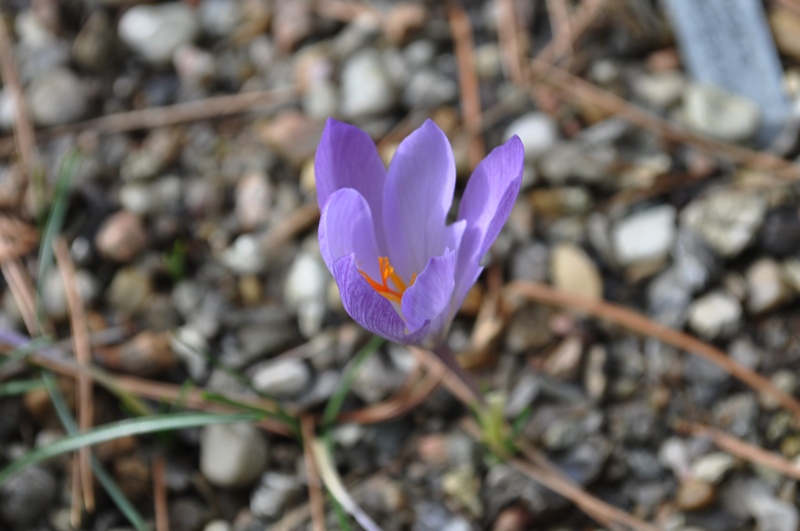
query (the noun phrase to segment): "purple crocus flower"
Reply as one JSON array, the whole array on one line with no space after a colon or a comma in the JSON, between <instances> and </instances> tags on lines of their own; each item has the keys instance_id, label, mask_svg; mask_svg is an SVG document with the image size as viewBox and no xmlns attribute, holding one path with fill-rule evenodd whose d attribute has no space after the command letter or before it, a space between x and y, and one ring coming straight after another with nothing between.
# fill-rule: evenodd
<instances>
[{"instance_id":1,"label":"purple crocus flower","mask_svg":"<svg viewBox=\"0 0 800 531\"><path fill-rule=\"evenodd\" d=\"M388 340L432 348L442 341L456 312L481 272L480 261L497 236L508 217L520 189L524 155L521 141L515 136L489 154L476 168L465 189L456 221L448 226L446 219L452 203L456 178L454 158L448 139L433 121L428 120L400 144L387 171L370 136L356 127L329 118L316 154L315 167L317 194L320 207L319 242L323 259L337 282L344 307L350 316L367 330Z\"/></svg>"}]
</instances>

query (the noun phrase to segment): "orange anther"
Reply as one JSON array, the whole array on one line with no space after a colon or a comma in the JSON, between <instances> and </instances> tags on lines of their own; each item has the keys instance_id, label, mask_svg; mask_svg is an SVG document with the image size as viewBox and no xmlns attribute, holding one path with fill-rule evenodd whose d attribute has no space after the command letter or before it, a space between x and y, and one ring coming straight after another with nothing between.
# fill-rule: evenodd
<instances>
[{"instance_id":1,"label":"orange anther","mask_svg":"<svg viewBox=\"0 0 800 531\"><path fill-rule=\"evenodd\" d=\"M401 278L394 270L389 261L388 257L378 257L381 279L381 284L371 278L363 271L359 269L359 272L376 292L387 299L393 302L400 303L403 295L407 288L415 282L417 274L413 273L409 286ZM389 279L393 283L394 289L388 286Z\"/></svg>"}]
</instances>

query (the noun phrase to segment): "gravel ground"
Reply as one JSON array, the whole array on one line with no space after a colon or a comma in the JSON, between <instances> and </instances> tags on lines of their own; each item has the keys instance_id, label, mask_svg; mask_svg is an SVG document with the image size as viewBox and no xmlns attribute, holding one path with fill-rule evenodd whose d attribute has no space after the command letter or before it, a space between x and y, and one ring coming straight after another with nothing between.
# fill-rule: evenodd
<instances>
[{"instance_id":1,"label":"gravel ground","mask_svg":"<svg viewBox=\"0 0 800 531\"><path fill-rule=\"evenodd\" d=\"M244 400L266 396L306 423L306 445L277 422L220 424L100 444L94 452L127 498L158 531L289 529L343 528L330 501L312 518L319 479L331 479L309 444L320 415L368 335L349 320L318 250L313 157L326 117L334 116L369 131L387 162L401 138L431 116L452 140L461 191L477 158L515 133L527 149L523 190L448 338L448 345L492 394L495 414L487 422L514 424L526 462L475 440L456 384L414 391L439 377L429 355L386 343L359 365L342 408L355 413L332 427L333 463L355 503L383 530L566 530L611 527L579 501L592 497L661 529L795 531L799 526L800 410L762 391L769 388L797 395L800 358L800 219L796 135L760 158L754 140L760 118L751 101L693 82L684 70L665 14L652 1L502 1L355 3L332 0L202 0L154 3L102 0L16 0L0 4L10 48L0 43L0 228L3 232L0 339L10 350L24 333L53 339L34 361L57 368L89 331L91 361L120 377L154 414L196 406L200 389ZM63 455L20 471L0 486L0 529L134 529L97 483L95 507L75 508L77 460ZM66 436L46 389L11 392L10 384L41 378L36 365L0 365L0 466ZM777 1L764 4L780 53L789 99L800 102L800 12ZM86 389L62 373L57 381L67 403L87 428L134 416L129 404L97 384L88 414L77 406ZM547 490L526 467L539 452L578 487L578 494ZM543 284L565 291L549 304L524 288ZM659 326L684 331L714 347L670 340ZM57 229L56 262L40 244L48 227ZM589 305L602 299L634 310L649 320L613 314L615 307ZM559 25L559 5L572 17L571 33ZM708 359L719 350L737 377Z\"/></svg>"}]
</instances>

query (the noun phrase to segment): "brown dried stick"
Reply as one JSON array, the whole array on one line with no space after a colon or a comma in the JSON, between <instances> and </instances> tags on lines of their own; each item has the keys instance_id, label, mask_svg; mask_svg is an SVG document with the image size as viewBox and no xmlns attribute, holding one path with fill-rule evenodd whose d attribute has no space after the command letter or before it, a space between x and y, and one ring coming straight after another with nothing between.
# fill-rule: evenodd
<instances>
[{"instance_id":1,"label":"brown dried stick","mask_svg":"<svg viewBox=\"0 0 800 531\"><path fill-rule=\"evenodd\" d=\"M747 461L765 466L800 481L800 467L777 454L765 450L715 428L700 424L688 422L679 422L676 426L677 431L702 437L707 437L719 447L724 450Z\"/></svg>"},{"instance_id":2,"label":"brown dried stick","mask_svg":"<svg viewBox=\"0 0 800 531\"><path fill-rule=\"evenodd\" d=\"M526 34L519 28L518 19L515 15L515 5L514 0L495 0L498 19L498 27L503 28L503 31L498 31L498 39L506 69L512 82L519 85L524 83L528 76L527 63L522 59L526 54L526 47L521 43L528 40Z\"/></svg>"},{"instance_id":3,"label":"brown dried stick","mask_svg":"<svg viewBox=\"0 0 800 531\"><path fill-rule=\"evenodd\" d=\"M153 489L155 520L156 531L169 531L169 517L167 493L165 478L165 464L163 455L158 453L153 457L152 469Z\"/></svg>"},{"instance_id":4,"label":"brown dried stick","mask_svg":"<svg viewBox=\"0 0 800 531\"><path fill-rule=\"evenodd\" d=\"M575 43L585 32L590 27L602 10L605 0L584 0L576 11L569 19L569 41L566 47L554 38L538 54L535 58L541 61L555 63L561 60L565 54L573 47Z\"/></svg>"},{"instance_id":5,"label":"brown dried stick","mask_svg":"<svg viewBox=\"0 0 800 531\"><path fill-rule=\"evenodd\" d=\"M0 73L11 98L14 117L14 134L11 145L15 144L26 176L30 178L35 163L36 141L34 130L29 119L27 108L27 103L24 96L13 53L13 44L4 21L0 19Z\"/></svg>"},{"instance_id":6,"label":"brown dried stick","mask_svg":"<svg viewBox=\"0 0 800 531\"><path fill-rule=\"evenodd\" d=\"M728 158L734 162L757 169L770 172L783 179L800 179L800 167L772 154L756 151L720 141L701 135L630 104L621 98L590 83L564 70L547 63L535 59L530 62L532 74L531 83L542 82L547 83L560 91L560 95L570 100L590 104L611 114L617 115L636 126L656 132L668 140L693 146L703 151Z\"/></svg>"},{"instance_id":7,"label":"brown dried stick","mask_svg":"<svg viewBox=\"0 0 800 531\"><path fill-rule=\"evenodd\" d=\"M68 125L49 128L41 131L41 135L49 137L63 133L86 130L107 134L143 129L150 129L175 125L188 122L206 120L239 114L252 110L257 106L266 105L274 106L290 102L297 94L296 87L285 87L272 90L217 96L190 102L113 114ZM8 155L13 147L13 139L0 139L0 156Z\"/></svg>"},{"instance_id":8,"label":"brown dried stick","mask_svg":"<svg viewBox=\"0 0 800 531\"><path fill-rule=\"evenodd\" d=\"M674 346L682 350L698 355L719 366L756 391L772 397L800 420L800 402L792 396L776 388L770 381L733 360L720 350L683 332L663 326L636 312L608 302L590 299L562 291L543 284L523 281L514 281L505 288L506 299L522 298L531 301L580 310L600 319L614 322L644 336L654 338Z\"/></svg>"},{"instance_id":9,"label":"brown dried stick","mask_svg":"<svg viewBox=\"0 0 800 531\"><path fill-rule=\"evenodd\" d=\"M551 31L553 35L551 43L553 48L553 54L557 60L562 56L571 54L573 49L573 39L571 27L571 19L569 11L569 7L564 0L546 0L547 9L550 20Z\"/></svg>"},{"instance_id":10,"label":"brown dried stick","mask_svg":"<svg viewBox=\"0 0 800 531\"><path fill-rule=\"evenodd\" d=\"M311 444L315 437L315 430L314 419L308 415L301 415L300 422L303 445L303 453L306 470L313 531L325 531L325 517L324 498L322 490L322 483L317 466Z\"/></svg>"},{"instance_id":11,"label":"brown dried stick","mask_svg":"<svg viewBox=\"0 0 800 531\"><path fill-rule=\"evenodd\" d=\"M463 8L452 0L447 5L448 19L453 39L453 45L458 67L458 71L463 118L465 127L471 131L469 138L469 161L472 168L476 167L486 154L486 148L480 133L482 117L478 79L475 70L474 49L472 30L469 18Z\"/></svg>"},{"instance_id":12,"label":"brown dried stick","mask_svg":"<svg viewBox=\"0 0 800 531\"><path fill-rule=\"evenodd\" d=\"M76 286L74 265L70 256L67 244L63 237L58 237L54 243L54 253L64 286L69 312L74 353L78 363L87 366L91 364L90 345L85 311ZM78 420L79 429L84 432L92 428L93 421L93 384L91 378L85 374L77 374ZM84 501L87 512L94 513L95 503L92 474L90 462L91 450L89 446L84 446L79 450L80 462L80 474Z\"/></svg>"}]
</instances>

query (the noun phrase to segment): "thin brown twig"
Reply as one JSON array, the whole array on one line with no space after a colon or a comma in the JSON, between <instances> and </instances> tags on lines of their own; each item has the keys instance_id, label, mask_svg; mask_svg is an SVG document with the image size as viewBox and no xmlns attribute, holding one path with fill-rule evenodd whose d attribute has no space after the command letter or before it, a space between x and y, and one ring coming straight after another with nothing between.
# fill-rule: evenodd
<instances>
[{"instance_id":1,"label":"thin brown twig","mask_svg":"<svg viewBox=\"0 0 800 531\"><path fill-rule=\"evenodd\" d=\"M405 384L396 394L384 402L362 409L350 412L342 412L337 418L337 422L356 422L360 424L371 424L386 421L404 414L420 404L436 389L445 373L442 367L429 371L420 381L413 372L407 379L407 383L415 384L412 389L407 389Z\"/></svg>"},{"instance_id":2,"label":"thin brown twig","mask_svg":"<svg viewBox=\"0 0 800 531\"><path fill-rule=\"evenodd\" d=\"M36 142L35 134L28 115L27 105L19 77L13 52L13 44L4 21L0 20L0 73L11 98L14 117L14 135L12 141L16 146L26 177L30 178L35 164Z\"/></svg>"},{"instance_id":3,"label":"thin brown twig","mask_svg":"<svg viewBox=\"0 0 800 531\"><path fill-rule=\"evenodd\" d=\"M28 253L34 248L38 241L38 237L34 228L28 224L15 219L4 216L0 216L0 263L18 258Z\"/></svg>"},{"instance_id":4,"label":"thin brown twig","mask_svg":"<svg viewBox=\"0 0 800 531\"><path fill-rule=\"evenodd\" d=\"M78 292L75 280L75 270L66 241L61 236L54 241L54 253L61 276L66 296L70 319L74 354L77 362L82 365L88 366L91 362L91 357L87 322L84 308ZM78 421L79 429L84 432L92 428L93 421L93 383L90 377L84 374L77 374ZM91 451L90 446L84 446L79 450L80 462L80 476L82 481L83 497L87 512L94 513L95 503L92 474L90 461Z\"/></svg>"},{"instance_id":5,"label":"thin brown twig","mask_svg":"<svg viewBox=\"0 0 800 531\"><path fill-rule=\"evenodd\" d=\"M546 0L547 9L550 20L551 30L553 35L552 40L553 54L557 59L563 56L571 54L573 50L572 23L569 11L569 7L564 0Z\"/></svg>"},{"instance_id":6,"label":"thin brown twig","mask_svg":"<svg viewBox=\"0 0 800 531\"><path fill-rule=\"evenodd\" d=\"M466 11L454 1L449 1L447 5L448 19L453 40L454 53L457 61L463 119L466 128L473 131L480 131L482 116L479 87L475 66L473 36L472 28ZM471 133L469 139L469 161L472 168L476 167L481 160L485 157L486 149L482 136L477 133Z\"/></svg>"},{"instance_id":7,"label":"thin brown twig","mask_svg":"<svg viewBox=\"0 0 800 531\"><path fill-rule=\"evenodd\" d=\"M159 452L153 457L152 468L154 506L156 531L169 531L169 521L167 491L165 477L165 464L163 455Z\"/></svg>"},{"instance_id":8,"label":"thin brown twig","mask_svg":"<svg viewBox=\"0 0 800 531\"><path fill-rule=\"evenodd\" d=\"M328 18L342 22L351 22L362 17L370 17L378 22L382 22L384 18L382 13L376 8L366 3L358 3L340 0L322 0L316 2L314 7L317 14L323 17Z\"/></svg>"},{"instance_id":9,"label":"thin brown twig","mask_svg":"<svg viewBox=\"0 0 800 531\"><path fill-rule=\"evenodd\" d=\"M295 209L273 227L262 237L261 244L267 250L272 250L289 241L299 233L309 228L319 219L320 213L317 202L308 202Z\"/></svg>"},{"instance_id":10,"label":"thin brown twig","mask_svg":"<svg viewBox=\"0 0 800 531\"><path fill-rule=\"evenodd\" d=\"M555 39L552 40L537 54L536 59L547 62L556 63L561 60L566 52L570 51L574 46L576 41L588 30L602 11L605 0L584 0L576 11L569 19L568 27L570 31L568 46L560 43Z\"/></svg>"},{"instance_id":11,"label":"thin brown twig","mask_svg":"<svg viewBox=\"0 0 800 531\"><path fill-rule=\"evenodd\" d=\"M527 42L527 36L521 28L515 13L515 0L495 0L498 19L498 27L503 29L498 34L498 40L506 70L513 83L520 85L524 83L528 77L527 62L523 60L527 53L527 46L523 46L522 42Z\"/></svg>"},{"instance_id":12,"label":"thin brown twig","mask_svg":"<svg viewBox=\"0 0 800 531\"><path fill-rule=\"evenodd\" d=\"M549 473L520 458L510 458L510 464L539 483L570 500L583 511L609 528L623 530L632 529L642 531L661 531L658 527L643 521L593 496L567 479L561 474Z\"/></svg>"},{"instance_id":13,"label":"thin brown twig","mask_svg":"<svg viewBox=\"0 0 800 531\"><path fill-rule=\"evenodd\" d=\"M671 141L690 145L702 151L727 158L734 162L753 168L769 172L782 179L800 179L800 166L769 153L756 151L710 138L694 132L684 127L666 120L640 108L630 104L621 98L551 64L534 59L530 63L533 77L531 83L539 81L549 84L560 91L560 95L572 101L588 103L601 110L620 117L636 126L653 131Z\"/></svg>"},{"instance_id":14,"label":"thin brown twig","mask_svg":"<svg viewBox=\"0 0 800 531\"><path fill-rule=\"evenodd\" d=\"M794 12L800 16L800 3L797 2L797 0L773 0L773 3L790 10Z\"/></svg>"},{"instance_id":15,"label":"thin brown twig","mask_svg":"<svg viewBox=\"0 0 800 531\"><path fill-rule=\"evenodd\" d=\"M724 451L750 462L764 466L800 481L800 467L779 455L763 449L724 432L716 428L696 423L679 421L675 426L678 432L707 438Z\"/></svg>"},{"instance_id":16,"label":"thin brown twig","mask_svg":"<svg viewBox=\"0 0 800 531\"><path fill-rule=\"evenodd\" d=\"M35 291L30 279L21 263L16 259L4 261L0 267L9 289L18 308L23 321L27 329L31 335L37 334L37 321L35 305Z\"/></svg>"},{"instance_id":17,"label":"thin brown twig","mask_svg":"<svg viewBox=\"0 0 800 531\"><path fill-rule=\"evenodd\" d=\"M740 364L715 347L678 330L665 327L636 312L602 300L595 300L559 290L543 284L524 281L515 281L506 286L506 299L510 301L520 298L536 302L580 310L601 319L613 322L644 336L654 338L683 350L702 357L722 368L738 379L758 392L772 397L800 420L800 401L777 388L767 379Z\"/></svg>"},{"instance_id":18,"label":"thin brown twig","mask_svg":"<svg viewBox=\"0 0 800 531\"><path fill-rule=\"evenodd\" d=\"M325 515L324 498L322 490L322 483L317 465L311 445L315 435L315 426L313 417L309 415L301 415L300 420L301 432L303 444L303 453L306 470L313 531L325 531Z\"/></svg>"},{"instance_id":19,"label":"thin brown twig","mask_svg":"<svg viewBox=\"0 0 800 531\"><path fill-rule=\"evenodd\" d=\"M74 453L71 462L72 468L71 489L70 512L70 523L74 529L80 529L82 521L83 502L82 495L81 460L78 453Z\"/></svg>"},{"instance_id":20,"label":"thin brown twig","mask_svg":"<svg viewBox=\"0 0 800 531\"><path fill-rule=\"evenodd\" d=\"M219 118L244 113L262 105L275 106L288 103L297 95L297 88L292 86L271 90L216 96L200 100L161 107L157 107L112 114L93 119L62 126L51 127L40 132L41 136L50 137L64 133L88 130L102 134L118 133L142 129L149 129L177 125L182 123ZM13 139L3 138L0 142L0 156L8 155L13 147Z\"/></svg>"},{"instance_id":21,"label":"thin brown twig","mask_svg":"<svg viewBox=\"0 0 800 531\"><path fill-rule=\"evenodd\" d=\"M444 363L432 352L426 349L415 347L411 348L417 360L430 371L444 374L441 380L443 384L457 399L467 406L480 402L479 398L472 388L448 370Z\"/></svg>"}]
</instances>

